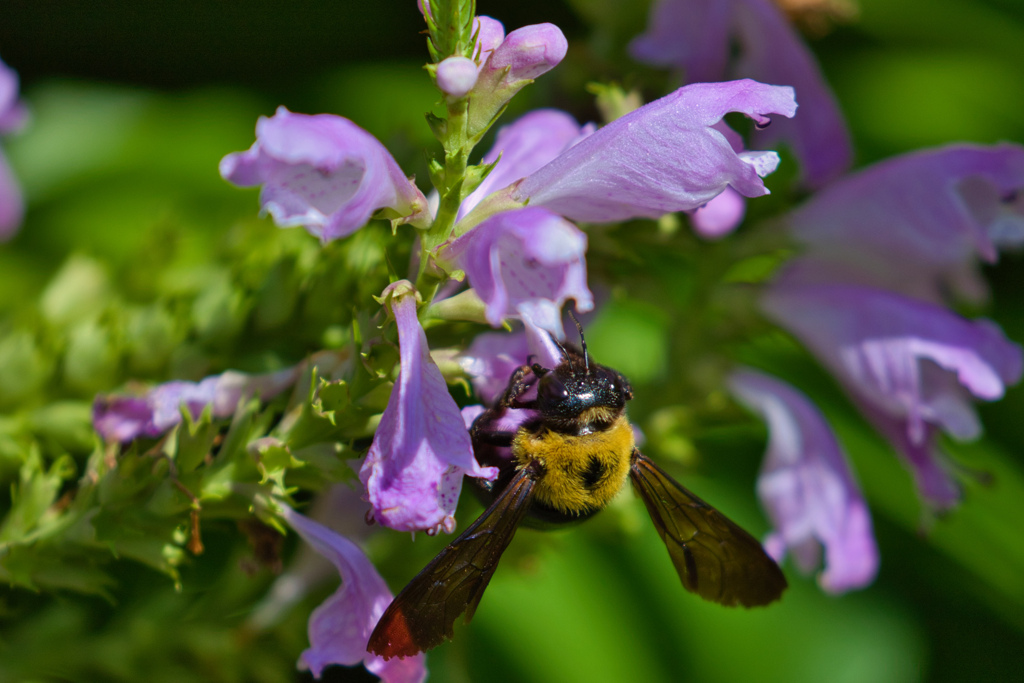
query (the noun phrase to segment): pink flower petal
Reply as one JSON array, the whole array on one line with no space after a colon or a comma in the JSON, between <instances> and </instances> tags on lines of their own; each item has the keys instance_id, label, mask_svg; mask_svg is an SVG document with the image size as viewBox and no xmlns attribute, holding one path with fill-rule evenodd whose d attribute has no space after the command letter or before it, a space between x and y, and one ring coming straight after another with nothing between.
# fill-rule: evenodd
<instances>
[{"instance_id":1,"label":"pink flower petal","mask_svg":"<svg viewBox=\"0 0 1024 683\"><path fill-rule=\"evenodd\" d=\"M230 371L208 377L197 383L177 380L161 384L141 395L98 395L93 403L93 425L97 432L107 440L127 442L141 436L157 437L182 421L181 406L185 407L193 419L197 419L208 406L214 418L228 417L234 413L241 399L256 396L268 400L293 385L301 367L297 365L277 372L253 375Z\"/></svg>"},{"instance_id":2,"label":"pink flower petal","mask_svg":"<svg viewBox=\"0 0 1024 683\"><path fill-rule=\"evenodd\" d=\"M374 137L348 120L338 116L294 114L280 106L272 118L261 117L257 124L257 140L249 150L227 155L220 163L221 176L239 186L262 185L260 200L262 208L282 227L302 226L325 242L348 235L364 225L375 211L387 209L406 222L417 222L425 217L426 199L411 181L406 178L392 156Z\"/></svg>"},{"instance_id":3,"label":"pink flower petal","mask_svg":"<svg viewBox=\"0 0 1024 683\"><path fill-rule=\"evenodd\" d=\"M558 27L549 23L523 26L509 33L487 60L483 71L501 74L505 83L535 79L559 64L566 54L568 46L566 39Z\"/></svg>"},{"instance_id":4,"label":"pink flower petal","mask_svg":"<svg viewBox=\"0 0 1024 683\"><path fill-rule=\"evenodd\" d=\"M0 151L0 242L10 239L20 226L24 216L24 202L21 189L2 151ZM12 133L20 129L27 120L27 110L18 97L19 83L18 74L0 60L0 134Z\"/></svg>"},{"instance_id":5,"label":"pink flower petal","mask_svg":"<svg viewBox=\"0 0 1024 683\"><path fill-rule=\"evenodd\" d=\"M430 356L425 335L416 315L416 299L408 282L401 281L390 286L385 292L386 298L392 291L391 306L398 329L400 349L400 373L359 474L366 489L375 519L387 527L408 531L454 530L454 517L463 475L493 479L497 474L496 469L479 467L474 458L471 441L458 408L450 394L440 371Z\"/></svg>"},{"instance_id":6,"label":"pink flower petal","mask_svg":"<svg viewBox=\"0 0 1024 683\"><path fill-rule=\"evenodd\" d=\"M818 359L840 379L868 417L883 431L912 462L924 462L930 455L934 429L939 427L958 439L974 439L981 431L970 400L970 396L986 400L999 399L1007 386L1021 380L1022 355L1020 346L1006 339L996 325L984 320L968 321L942 308L881 290L853 286L790 284L784 279L769 291L762 303L768 315L799 338ZM949 486L929 485L926 495L947 499ZM932 482L937 479L930 474L925 478Z\"/></svg>"},{"instance_id":7,"label":"pink flower petal","mask_svg":"<svg viewBox=\"0 0 1024 683\"><path fill-rule=\"evenodd\" d=\"M527 207L497 214L455 240L441 252L441 259L465 271L471 285L486 305L486 319L497 328L505 318L513 317L528 321L558 338L565 338L560 311L567 300L574 299L578 310L585 311L593 307L593 296L587 287L585 262L586 236L578 228L553 213L540 208Z\"/></svg>"},{"instance_id":8,"label":"pink flower petal","mask_svg":"<svg viewBox=\"0 0 1024 683\"><path fill-rule=\"evenodd\" d=\"M338 571L342 582L337 591L312 612L308 628L310 646L299 657L317 679L329 665L352 666L361 663L387 683L420 683L427 677L423 654L403 659L397 658L387 661L366 651L370 635L378 620L392 600L393 595L368 558L355 544L337 533L283 506L280 511L282 517L314 550L332 563Z\"/></svg>"},{"instance_id":9,"label":"pink flower petal","mask_svg":"<svg viewBox=\"0 0 1024 683\"><path fill-rule=\"evenodd\" d=\"M776 5L768 0L660 0L652 5L647 32L633 41L629 49L635 58L645 63L681 69L688 83L717 81L739 77L792 86L800 102L800 119L775 121L768 130L755 132L751 137L758 147L772 147L780 141L788 143L801 164L805 184L813 188L822 187L845 171L852 161L852 147L842 115L813 55Z\"/></svg>"},{"instance_id":10,"label":"pink flower petal","mask_svg":"<svg viewBox=\"0 0 1024 683\"><path fill-rule=\"evenodd\" d=\"M824 418L806 397L781 381L751 370L739 370L729 378L729 389L742 403L763 417L769 426L769 443L758 483L758 493L775 527L765 546L777 561L781 561L788 547L793 550L802 571L809 572L817 567L820 545L825 547L824 571L818 577L823 589L834 594L870 585L877 573L879 559L868 509L840 446Z\"/></svg>"},{"instance_id":11,"label":"pink flower petal","mask_svg":"<svg viewBox=\"0 0 1024 683\"><path fill-rule=\"evenodd\" d=\"M515 332L491 332L478 335L469 347L460 357L460 365L469 376L478 395L487 405L493 405L505 390L514 371L531 359L545 367L552 368L558 365L563 357L562 352L553 342L550 334L528 323L523 330Z\"/></svg>"},{"instance_id":12,"label":"pink flower petal","mask_svg":"<svg viewBox=\"0 0 1024 683\"><path fill-rule=\"evenodd\" d=\"M773 169L778 160L773 152L735 152L726 136L714 128L728 112L741 112L764 124L770 114L795 115L796 109L792 88L766 85L747 80L722 83L689 85L629 113L595 132L522 181L510 194L514 200L542 206L574 220L593 222L613 222L640 217L657 218L668 212L698 209L730 186L744 196L753 197L769 193L759 175Z\"/></svg>"},{"instance_id":13,"label":"pink flower petal","mask_svg":"<svg viewBox=\"0 0 1024 683\"><path fill-rule=\"evenodd\" d=\"M486 196L532 173L556 158L560 153L593 130L591 126L581 127L571 115L555 109L541 109L527 113L511 124L499 129L493 146L483 158L481 163L488 164L498 161L497 165L483 181L463 202L459 211L459 218L467 214Z\"/></svg>"},{"instance_id":14,"label":"pink flower petal","mask_svg":"<svg viewBox=\"0 0 1024 683\"><path fill-rule=\"evenodd\" d=\"M919 151L889 159L844 178L820 192L790 215L789 223L798 240L809 249L809 263L803 267L803 278L810 280L829 272L849 283L881 286L939 303L950 288L973 300L982 295L967 274L977 259L995 261L997 244L1015 245L1024 233L1024 202L1019 201L1024 184L1024 146L1003 144L990 147L959 145Z\"/></svg>"}]
</instances>

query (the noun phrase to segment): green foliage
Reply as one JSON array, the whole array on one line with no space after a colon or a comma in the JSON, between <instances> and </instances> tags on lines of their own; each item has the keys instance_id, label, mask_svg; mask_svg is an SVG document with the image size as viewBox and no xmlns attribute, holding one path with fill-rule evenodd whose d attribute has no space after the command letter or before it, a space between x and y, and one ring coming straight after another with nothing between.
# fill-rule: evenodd
<instances>
[{"instance_id":1,"label":"green foliage","mask_svg":"<svg viewBox=\"0 0 1024 683\"><path fill-rule=\"evenodd\" d=\"M232 190L215 177L216 161L224 152L224 121L249 116L243 103L211 109L202 98L185 105L168 96L55 85L40 92L34 127L15 147L13 156L31 160L24 179L38 207L16 242L4 248L3 260L32 262L49 275L30 297L14 286L1 291L0 358L0 481L4 514L0 530L0 579L12 589L99 595L111 600L133 563L163 573L166 589L183 589L182 570L204 561L209 546L204 529L265 514L252 506L261 496L289 499L294 491L315 491L350 477L351 442L368 437L387 398L388 374L397 357L368 316L361 319L363 334L355 335L357 302L367 302L387 284L386 258L407 259L411 234L393 242L385 225L370 226L353 239L323 249L303 232L278 230L265 220L255 220L255 195ZM182 424L160 439L142 439L127 447L101 443L91 428L91 401L98 392L133 391L170 378L193 380L229 368L252 372L270 371L302 362L305 389L264 404L255 399L242 401L230 419L213 419L209 409L196 421L185 410ZM46 144L77 137L100 142L87 156L59 159L48 156ZM66 232L66 216L90 214L104 219L89 232ZM147 206L141 215L123 211L125 194L101 194L113 184ZM335 348L310 356L331 339ZM74 105L82 116L63 116ZM171 148L169 138L186 142Z\"/></svg>"}]
</instances>

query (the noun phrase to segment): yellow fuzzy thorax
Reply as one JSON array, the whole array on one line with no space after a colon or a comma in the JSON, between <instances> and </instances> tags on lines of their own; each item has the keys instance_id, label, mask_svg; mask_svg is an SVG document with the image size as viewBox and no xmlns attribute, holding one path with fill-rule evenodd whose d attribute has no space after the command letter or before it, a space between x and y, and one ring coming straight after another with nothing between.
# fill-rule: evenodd
<instances>
[{"instance_id":1,"label":"yellow fuzzy thorax","mask_svg":"<svg viewBox=\"0 0 1024 683\"><path fill-rule=\"evenodd\" d=\"M524 428L518 431L513 442L512 451L519 467L524 467L532 461L538 461L544 468L544 474L535 485L536 500L563 513L578 515L604 508L622 489L628 475L630 459L634 446L634 436L632 428L625 416L620 414L609 428L580 435L564 434L548 430L533 434ZM581 418L582 425L590 421Z\"/></svg>"}]
</instances>

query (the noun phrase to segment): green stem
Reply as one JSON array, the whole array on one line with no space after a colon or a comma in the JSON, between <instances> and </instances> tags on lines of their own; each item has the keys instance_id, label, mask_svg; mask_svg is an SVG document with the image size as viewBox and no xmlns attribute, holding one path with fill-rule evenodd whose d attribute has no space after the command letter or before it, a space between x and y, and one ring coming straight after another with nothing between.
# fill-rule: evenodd
<instances>
[{"instance_id":1,"label":"green stem","mask_svg":"<svg viewBox=\"0 0 1024 683\"><path fill-rule=\"evenodd\" d=\"M441 275L433 263L432 256L441 245L451 237L463 196L462 190L472 146L468 138L468 97L448 104L446 139L441 142L446 153L442 186L438 188L440 199L438 210L433 224L421 237L421 261L416 285L424 303L429 303L441 280Z\"/></svg>"},{"instance_id":2,"label":"green stem","mask_svg":"<svg viewBox=\"0 0 1024 683\"><path fill-rule=\"evenodd\" d=\"M445 151L445 166L443 187L439 188L440 202L436 218L424 241L424 247L431 251L448 239L453 229L462 200L462 189L466 174L469 154L472 148L467 139L468 111L468 98L464 98L449 104L448 111L447 139L443 143Z\"/></svg>"}]
</instances>

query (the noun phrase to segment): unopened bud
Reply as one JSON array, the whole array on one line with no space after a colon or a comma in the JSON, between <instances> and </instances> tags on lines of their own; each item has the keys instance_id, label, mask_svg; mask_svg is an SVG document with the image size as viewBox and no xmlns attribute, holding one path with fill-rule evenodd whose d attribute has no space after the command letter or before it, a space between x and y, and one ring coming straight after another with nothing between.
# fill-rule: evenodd
<instances>
[{"instance_id":1,"label":"unopened bud","mask_svg":"<svg viewBox=\"0 0 1024 683\"><path fill-rule=\"evenodd\" d=\"M508 34L503 41L492 53L480 70L478 82L473 91L470 107L470 121L469 132L471 136L480 135L493 123L494 118L514 95L533 80L556 66L565 56L568 46L566 39L559 28L553 24L546 23L522 27Z\"/></svg>"},{"instance_id":2,"label":"unopened bud","mask_svg":"<svg viewBox=\"0 0 1024 683\"><path fill-rule=\"evenodd\" d=\"M472 59L459 56L453 56L444 60L437 65L436 78L436 83L439 89L449 98L454 100L465 97L476 84L478 75L478 68Z\"/></svg>"},{"instance_id":3,"label":"unopened bud","mask_svg":"<svg viewBox=\"0 0 1024 683\"><path fill-rule=\"evenodd\" d=\"M523 27L511 32L494 52L484 68L493 71L501 71L508 67L509 71L504 83L534 79L550 70L564 58L567 52L567 42L559 27L549 23L545 23Z\"/></svg>"},{"instance_id":4,"label":"unopened bud","mask_svg":"<svg viewBox=\"0 0 1024 683\"><path fill-rule=\"evenodd\" d=\"M505 38L504 25L499 21L490 17L481 15L476 17L474 26L477 36L475 47L474 56L481 65L485 63L493 52L501 45Z\"/></svg>"}]
</instances>

